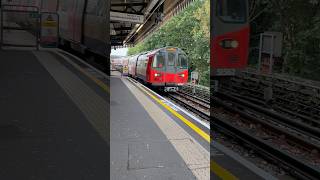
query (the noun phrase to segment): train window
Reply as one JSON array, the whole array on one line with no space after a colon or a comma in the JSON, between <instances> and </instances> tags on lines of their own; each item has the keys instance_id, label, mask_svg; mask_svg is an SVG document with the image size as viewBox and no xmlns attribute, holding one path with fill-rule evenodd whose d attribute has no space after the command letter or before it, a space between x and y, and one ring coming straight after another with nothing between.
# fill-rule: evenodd
<instances>
[{"instance_id":1,"label":"train window","mask_svg":"<svg viewBox=\"0 0 320 180\"><path fill-rule=\"evenodd\" d=\"M188 68L188 64L186 55L182 54L179 54L178 57L178 65L177 66L184 69L187 68Z\"/></svg>"},{"instance_id":2,"label":"train window","mask_svg":"<svg viewBox=\"0 0 320 180\"><path fill-rule=\"evenodd\" d=\"M246 15L247 11L246 6L246 0L218 0L217 9L217 14L223 21L233 23L244 23L246 20Z\"/></svg>"},{"instance_id":3,"label":"train window","mask_svg":"<svg viewBox=\"0 0 320 180\"><path fill-rule=\"evenodd\" d=\"M175 60L175 52L172 52L168 51L168 66L174 66L175 62L174 64Z\"/></svg>"},{"instance_id":4,"label":"train window","mask_svg":"<svg viewBox=\"0 0 320 180\"><path fill-rule=\"evenodd\" d=\"M165 53L161 51L157 53L154 58L152 65L153 68L163 68L165 64Z\"/></svg>"}]
</instances>

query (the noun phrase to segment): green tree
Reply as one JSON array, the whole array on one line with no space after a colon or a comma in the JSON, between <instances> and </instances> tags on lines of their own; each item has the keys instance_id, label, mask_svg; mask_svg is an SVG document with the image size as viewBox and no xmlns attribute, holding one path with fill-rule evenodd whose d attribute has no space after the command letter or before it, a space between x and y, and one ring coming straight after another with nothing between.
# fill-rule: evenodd
<instances>
[{"instance_id":1,"label":"green tree","mask_svg":"<svg viewBox=\"0 0 320 180\"><path fill-rule=\"evenodd\" d=\"M277 31L282 32L284 36L283 45L283 52L282 57L284 61L282 69L282 73L286 73L311 79L320 80L320 54L320 37L319 33L320 27L320 5L319 0L251 0L251 21L252 36L256 35L265 31ZM257 44L257 40L253 40L252 44Z\"/></svg>"},{"instance_id":2,"label":"green tree","mask_svg":"<svg viewBox=\"0 0 320 180\"><path fill-rule=\"evenodd\" d=\"M196 0L184 10L177 15L173 17L160 28L155 32L144 40L128 50L128 55L131 55L150 50L163 47L169 46L173 46L178 47L182 49L187 53L189 62L189 66L191 70L195 70L199 71L200 75L200 83L203 85L209 86L210 76L210 66L209 68L210 50L209 46L210 38L209 26L210 12L210 4L209 0Z\"/></svg>"}]
</instances>

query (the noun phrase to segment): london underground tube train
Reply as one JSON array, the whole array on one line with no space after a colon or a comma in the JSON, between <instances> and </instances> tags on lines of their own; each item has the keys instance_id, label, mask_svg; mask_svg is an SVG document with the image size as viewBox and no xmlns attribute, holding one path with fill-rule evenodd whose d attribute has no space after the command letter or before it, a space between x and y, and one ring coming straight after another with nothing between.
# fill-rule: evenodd
<instances>
[{"instance_id":1,"label":"london underground tube train","mask_svg":"<svg viewBox=\"0 0 320 180\"><path fill-rule=\"evenodd\" d=\"M179 87L187 83L188 79L188 62L186 54L180 49L175 47L166 47L142 53L129 57L128 71L128 75L137 79L141 80L145 83L152 86L156 87L166 92L173 91L177 91Z\"/></svg>"},{"instance_id":2,"label":"london underground tube train","mask_svg":"<svg viewBox=\"0 0 320 180\"><path fill-rule=\"evenodd\" d=\"M3 0L1 5L14 5L18 9L25 8L22 6L34 6L39 8L43 12L57 13L59 17L59 23L58 27L59 29L59 45L68 49L72 49L86 55L89 58L93 58L96 62L105 66L105 72L109 73L110 66L109 57L111 48L110 47L110 34L108 26L109 20L110 3L105 0ZM30 17L25 14L17 13L16 21L18 24L22 22L27 24L33 22Z\"/></svg>"},{"instance_id":3,"label":"london underground tube train","mask_svg":"<svg viewBox=\"0 0 320 180\"><path fill-rule=\"evenodd\" d=\"M248 4L248 0L215 0L211 2L211 36L211 76L215 77L224 76L231 76L235 75L237 71L241 70L247 67L248 52L249 40L249 31Z\"/></svg>"}]
</instances>

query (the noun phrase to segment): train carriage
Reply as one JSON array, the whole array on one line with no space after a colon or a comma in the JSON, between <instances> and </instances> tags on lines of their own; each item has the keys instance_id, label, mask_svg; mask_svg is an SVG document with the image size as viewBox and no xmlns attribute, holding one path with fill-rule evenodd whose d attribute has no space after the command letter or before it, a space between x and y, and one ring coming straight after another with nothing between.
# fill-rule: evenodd
<instances>
[{"instance_id":1,"label":"train carriage","mask_svg":"<svg viewBox=\"0 0 320 180\"><path fill-rule=\"evenodd\" d=\"M129 76L137 78L152 86L155 86L164 90L165 91L177 91L179 86L184 85L188 80L188 66L187 57L185 53L181 49L173 47L166 47L143 53L130 57L129 62Z\"/></svg>"},{"instance_id":2,"label":"train carriage","mask_svg":"<svg viewBox=\"0 0 320 180\"><path fill-rule=\"evenodd\" d=\"M247 64L248 53L249 39L249 30L248 7L248 0L215 0L211 2L211 33L212 37L211 44L211 76L215 77L220 76L232 76L236 74L240 70L246 68Z\"/></svg>"},{"instance_id":3,"label":"train carriage","mask_svg":"<svg viewBox=\"0 0 320 180\"><path fill-rule=\"evenodd\" d=\"M129 57L128 70L128 72L129 70L128 75L132 77L136 77L136 62L139 55L136 55Z\"/></svg>"},{"instance_id":4,"label":"train carriage","mask_svg":"<svg viewBox=\"0 0 320 180\"><path fill-rule=\"evenodd\" d=\"M107 61L110 54L110 49L108 48L110 35L109 29L107 25L109 21L108 16L110 6L108 1L104 0L3 0L1 4L7 4L21 6L32 6L39 7L42 12L47 12L58 13L59 17L59 44L69 48L71 48L84 54L88 54L97 59L102 60L103 63L108 65ZM29 16L23 15L25 16L18 16L15 20L16 23L24 24L33 23ZM17 8L22 9L26 7Z\"/></svg>"},{"instance_id":5,"label":"train carriage","mask_svg":"<svg viewBox=\"0 0 320 180\"><path fill-rule=\"evenodd\" d=\"M59 22L61 44L66 45L70 45L74 49L83 52L88 52L99 55L103 57L109 56L107 46L108 41L107 20L107 1L103 0L74 0L62 1L60 0L59 3L58 13L60 17L60 24Z\"/></svg>"}]
</instances>

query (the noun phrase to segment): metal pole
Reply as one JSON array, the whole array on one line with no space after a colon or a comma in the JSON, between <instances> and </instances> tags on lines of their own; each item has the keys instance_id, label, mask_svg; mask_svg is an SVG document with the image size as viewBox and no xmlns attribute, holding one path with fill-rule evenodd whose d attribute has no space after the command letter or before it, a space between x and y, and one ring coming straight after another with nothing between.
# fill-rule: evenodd
<instances>
[{"instance_id":1,"label":"metal pole","mask_svg":"<svg viewBox=\"0 0 320 180\"><path fill-rule=\"evenodd\" d=\"M272 35L271 38L271 48L270 59L269 74L272 74L273 64L274 62L273 61L274 47L274 35Z\"/></svg>"},{"instance_id":2,"label":"metal pole","mask_svg":"<svg viewBox=\"0 0 320 180\"><path fill-rule=\"evenodd\" d=\"M263 34L260 34L260 39L259 52L258 67L258 73L262 72L261 71L261 65L262 51L262 46Z\"/></svg>"}]
</instances>

